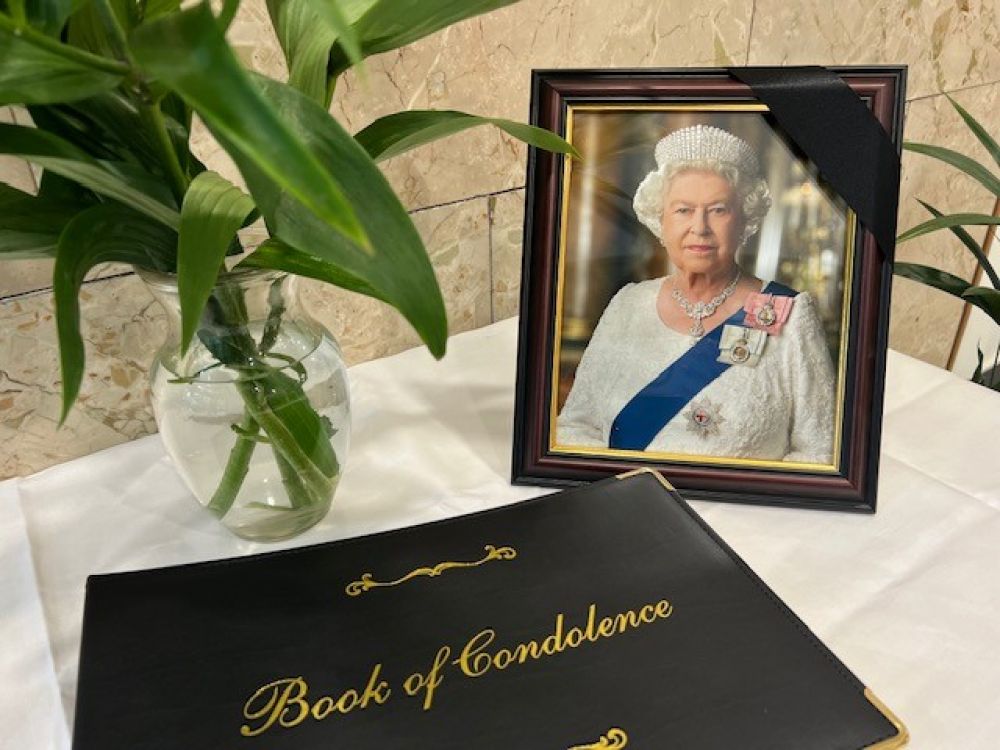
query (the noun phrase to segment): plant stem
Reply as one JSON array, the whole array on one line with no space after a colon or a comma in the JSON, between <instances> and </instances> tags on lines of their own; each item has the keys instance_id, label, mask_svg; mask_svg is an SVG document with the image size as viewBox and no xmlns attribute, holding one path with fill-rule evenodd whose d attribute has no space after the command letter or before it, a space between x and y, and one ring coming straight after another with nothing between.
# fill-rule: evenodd
<instances>
[{"instance_id":1,"label":"plant stem","mask_svg":"<svg viewBox=\"0 0 1000 750\"><path fill-rule=\"evenodd\" d=\"M58 55L64 58L103 72L124 76L128 75L132 71L129 66L121 62L90 53L70 45L64 44L37 31L29 26L20 25L6 15L0 12L0 29L5 30L35 46Z\"/></svg>"},{"instance_id":2,"label":"plant stem","mask_svg":"<svg viewBox=\"0 0 1000 750\"><path fill-rule=\"evenodd\" d=\"M291 507L296 509L319 501L313 496L308 487L304 485L296 472L280 452L275 452L274 455Z\"/></svg>"},{"instance_id":3,"label":"plant stem","mask_svg":"<svg viewBox=\"0 0 1000 750\"><path fill-rule=\"evenodd\" d=\"M324 497L330 495L334 489L331 480L323 474L304 451L293 435L267 404L259 390L259 385L253 381L240 380L236 384L250 413L271 439L272 447L276 454L280 453L298 475L301 481L312 488L315 493Z\"/></svg>"},{"instance_id":4,"label":"plant stem","mask_svg":"<svg viewBox=\"0 0 1000 750\"><path fill-rule=\"evenodd\" d=\"M259 432L259 426L250 414L249 409L244 408L244 418L240 426L246 434L239 434L231 451L219 485L207 507L211 511L220 518L224 517L230 510L236 498L248 472L251 458L256 446L256 440L247 435L255 435Z\"/></svg>"},{"instance_id":5,"label":"plant stem","mask_svg":"<svg viewBox=\"0 0 1000 750\"><path fill-rule=\"evenodd\" d=\"M143 104L140 109L143 119L153 132L161 163L165 170L170 183L170 188L180 210L183 206L184 197L190 183L180 165L178 157L167 131L166 126L159 104Z\"/></svg>"}]
</instances>

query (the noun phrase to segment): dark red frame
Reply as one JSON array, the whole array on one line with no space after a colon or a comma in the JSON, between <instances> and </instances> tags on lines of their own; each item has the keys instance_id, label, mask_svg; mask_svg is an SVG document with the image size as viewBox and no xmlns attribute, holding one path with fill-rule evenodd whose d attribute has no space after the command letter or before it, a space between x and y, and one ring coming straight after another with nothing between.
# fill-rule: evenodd
<instances>
[{"instance_id":1,"label":"dark red frame","mask_svg":"<svg viewBox=\"0 0 1000 750\"><path fill-rule=\"evenodd\" d=\"M866 512L875 511L892 267L892 260L879 249L872 234L859 224L852 284L840 473L815 473L686 463L549 453L548 439L552 357L556 316L555 306L563 157L534 149L529 150L512 469L512 483L569 487L644 466L658 469L688 498ZM759 101L748 87L720 69L662 69L654 70L554 70L533 72L531 123L564 135L567 105L636 102ZM900 66L831 67L867 104L897 147L901 150L906 69Z\"/></svg>"}]
</instances>

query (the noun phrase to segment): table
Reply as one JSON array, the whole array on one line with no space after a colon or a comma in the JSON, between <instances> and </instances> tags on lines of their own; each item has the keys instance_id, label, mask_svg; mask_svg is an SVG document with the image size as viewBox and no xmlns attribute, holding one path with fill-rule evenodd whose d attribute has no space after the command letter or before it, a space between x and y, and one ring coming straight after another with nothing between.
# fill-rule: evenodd
<instances>
[{"instance_id":1,"label":"table","mask_svg":"<svg viewBox=\"0 0 1000 750\"><path fill-rule=\"evenodd\" d=\"M235 539L190 498L156 435L0 484L0 749L69 748L86 575L241 555L349 537L485 509L552 491L509 486L517 320L509 320L451 338L447 358L436 363L423 348L350 368L355 428L346 472L328 518L295 541L266 546ZM878 513L874 516L695 502L694 507L787 603L910 728L913 749L994 750L1000 742L1000 453L997 449L1000 396L919 361L890 352Z\"/></svg>"}]
</instances>

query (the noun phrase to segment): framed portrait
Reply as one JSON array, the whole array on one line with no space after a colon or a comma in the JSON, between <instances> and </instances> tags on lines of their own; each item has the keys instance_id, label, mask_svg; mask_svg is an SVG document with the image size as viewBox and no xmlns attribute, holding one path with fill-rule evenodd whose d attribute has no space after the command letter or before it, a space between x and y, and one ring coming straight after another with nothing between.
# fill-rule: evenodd
<instances>
[{"instance_id":1,"label":"framed portrait","mask_svg":"<svg viewBox=\"0 0 1000 750\"><path fill-rule=\"evenodd\" d=\"M640 467L657 468L688 498L873 512L875 508L905 77L903 66L824 68L536 71L533 76L531 123L555 131L575 146L579 159L533 150L529 153L512 475L513 483L563 486L587 482Z\"/></svg>"}]
</instances>

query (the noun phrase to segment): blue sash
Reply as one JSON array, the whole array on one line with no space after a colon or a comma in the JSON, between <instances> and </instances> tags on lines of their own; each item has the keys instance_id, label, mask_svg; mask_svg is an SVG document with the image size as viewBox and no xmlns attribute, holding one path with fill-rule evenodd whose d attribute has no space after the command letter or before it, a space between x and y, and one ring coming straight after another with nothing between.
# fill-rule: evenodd
<instances>
[{"instance_id":1,"label":"blue sash","mask_svg":"<svg viewBox=\"0 0 1000 750\"><path fill-rule=\"evenodd\" d=\"M615 449L643 451L670 420L674 418L693 398L732 366L718 361L722 331L726 324L741 325L746 315L741 308L702 338L684 354L635 395L622 409L613 422L609 439L609 448ZM793 297L798 294L795 290L773 281L765 286L762 293Z\"/></svg>"}]
</instances>

